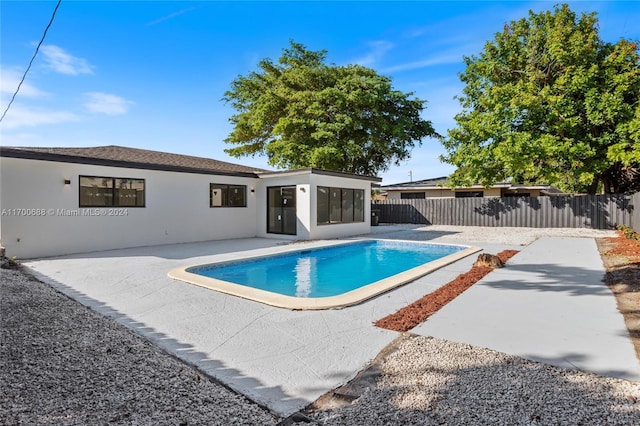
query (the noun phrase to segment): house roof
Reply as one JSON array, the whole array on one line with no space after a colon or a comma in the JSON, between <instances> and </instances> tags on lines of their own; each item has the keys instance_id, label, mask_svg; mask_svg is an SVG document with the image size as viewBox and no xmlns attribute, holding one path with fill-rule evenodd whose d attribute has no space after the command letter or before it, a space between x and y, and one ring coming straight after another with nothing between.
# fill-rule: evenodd
<instances>
[{"instance_id":1,"label":"house roof","mask_svg":"<svg viewBox=\"0 0 640 426\"><path fill-rule=\"evenodd\" d=\"M110 145L109 146L87 147L0 147L0 156L39 160L133 168L182 172L257 177L257 173L269 171L268 170L200 157L149 150Z\"/></svg>"},{"instance_id":2,"label":"house roof","mask_svg":"<svg viewBox=\"0 0 640 426\"><path fill-rule=\"evenodd\" d=\"M327 170L315 168L303 168L299 169L279 171L273 171L259 172L259 176L262 178L267 177L287 175L293 175L314 174L330 176L343 177L347 177L353 179L367 180L373 182L381 182L381 178L373 176L357 175L341 172Z\"/></svg>"},{"instance_id":3,"label":"house roof","mask_svg":"<svg viewBox=\"0 0 640 426\"><path fill-rule=\"evenodd\" d=\"M414 189L417 187L427 187L429 188L438 187L442 185L446 185L449 181L447 177L436 177L438 178L433 178L415 181L399 183L395 184L387 185L382 185L380 188L384 190L389 189Z\"/></svg>"},{"instance_id":4,"label":"house roof","mask_svg":"<svg viewBox=\"0 0 640 426\"><path fill-rule=\"evenodd\" d=\"M201 157L119 146L110 145L94 147L0 147L0 156L38 160L132 168L181 172L254 177L267 177L279 175L308 174L320 174L368 180L374 182L380 182L382 178L356 175L314 168L309 168L280 171L274 171Z\"/></svg>"},{"instance_id":5,"label":"house roof","mask_svg":"<svg viewBox=\"0 0 640 426\"><path fill-rule=\"evenodd\" d=\"M434 178L402 183L387 185L382 185L380 188L387 191L400 190L417 190L438 189L448 185L450 181L447 177L437 177L439 178ZM496 188L525 189L539 189L544 190L550 188L550 185L530 184L532 185L514 184L509 181L495 182L491 187ZM484 186L477 183L476 185L466 186L463 188L484 188Z\"/></svg>"}]
</instances>

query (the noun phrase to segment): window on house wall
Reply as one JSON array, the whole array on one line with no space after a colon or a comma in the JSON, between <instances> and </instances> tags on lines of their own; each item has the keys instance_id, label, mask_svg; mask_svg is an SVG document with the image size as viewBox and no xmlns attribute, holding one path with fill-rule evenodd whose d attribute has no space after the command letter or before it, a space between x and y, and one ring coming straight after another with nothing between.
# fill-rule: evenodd
<instances>
[{"instance_id":1,"label":"window on house wall","mask_svg":"<svg viewBox=\"0 0 640 426\"><path fill-rule=\"evenodd\" d=\"M461 191L459 192L455 192L455 198L475 198L479 197L480 198L484 196L484 195L483 191Z\"/></svg>"},{"instance_id":2,"label":"window on house wall","mask_svg":"<svg viewBox=\"0 0 640 426\"><path fill-rule=\"evenodd\" d=\"M364 196L364 190L354 190L354 208L353 212L354 216L354 222L364 222L364 209L365 211L364 204L365 203Z\"/></svg>"},{"instance_id":3,"label":"window on house wall","mask_svg":"<svg viewBox=\"0 0 640 426\"><path fill-rule=\"evenodd\" d=\"M247 207L246 196L246 186L242 185L236 185L220 184L210 183L210 207Z\"/></svg>"},{"instance_id":4,"label":"window on house wall","mask_svg":"<svg viewBox=\"0 0 640 426\"><path fill-rule=\"evenodd\" d=\"M326 224L330 223L329 215L330 207L330 199L329 194L331 189L327 187L317 187L317 224Z\"/></svg>"},{"instance_id":5,"label":"window on house wall","mask_svg":"<svg viewBox=\"0 0 640 426\"><path fill-rule=\"evenodd\" d=\"M114 178L114 198L115 204L113 205L120 206L129 207L144 206L144 198L145 182L141 179L134 179Z\"/></svg>"},{"instance_id":6,"label":"window on house wall","mask_svg":"<svg viewBox=\"0 0 640 426\"><path fill-rule=\"evenodd\" d=\"M328 187L317 186L317 224L324 224L347 223L358 222L364 222L364 190L356 189Z\"/></svg>"},{"instance_id":7,"label":"window on house wall","mask_svg":"<svg viewBox=\"0 0 640 426\"><path fill-rule=\"evenodd\" d=\"M342 215L342 222L347 223L354 221L354 189L341 189L342 201L341 211Z\"/></svg>"},{"instance_id":8,"label":"window on house wall","mask_svg":"<svg viewBox=\"0 0 640 426\"><path fill-rule=\"evenodd\" d=\"M330 200L329 211L330 223L339 223L342 221L341 208L341 188L329 188L329 194Z\"/></svg>"},{"instance_id":9,"label":"window on house wall","mask_svg":"<svg viewBox=\"0 0 640 426\"><path fill-rule=\"evenodd\" d=\"M145 207L145 179L121 178L89 176L79 176L79 207Z\"/></svg>"},{"instance_id":10,"label":"window on house wall","mask_svg":"<svg viewBox=\"0 0 640 426\"><path fill-rule=\"evenodd\" d=\"M530 193L506 193L502 196L507 197L513 197L517 198L524 197L529 197L531 196Z\"/></svg>"},{"instance_id":11,"label":"window on house wall","mask_svg":"<svg viewBox=\"0 0 640 426\"><path fill-rule=\"evenodd\" d=\"M425 192L401 192L400 197L401 195L401 199L425 199Z\"/></svg>"}]
</instances>

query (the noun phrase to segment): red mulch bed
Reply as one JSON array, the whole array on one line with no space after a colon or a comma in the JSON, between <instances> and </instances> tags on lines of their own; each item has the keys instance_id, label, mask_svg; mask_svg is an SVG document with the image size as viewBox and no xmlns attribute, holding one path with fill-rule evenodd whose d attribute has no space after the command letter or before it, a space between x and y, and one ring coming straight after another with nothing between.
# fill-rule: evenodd
<instances>
[{"instance_id":1,"label":"red mulch bed","mask_svg":"<svg viewBox=\"0 0 640 426\"><path fill-rule=\"evenodd\" d=\"M394 313L377 321L375 325L379 327L400 332L408 331L423 322L460 294L477 282L494 269L487 267L480 267L474 266L471 270L458 276L453 280L442 287ZM506 250L497 254L501 261L504 263L519 251L515 250Z\"/></svg>"},{"instance_id":2,"label":"red mulch bed","mask_svg":"<svg viewBox=\"0 0 640 426\"><path fill-rule=\"evenodd\" d=\"M634 239L626 238L622 231L617 231L618 237L608 238L603 239L612 245L608 247L606 254L609 255L623 255L628 257L630 262L636 262L640 261L640 242Z\"/></svg>"}]
</instances>

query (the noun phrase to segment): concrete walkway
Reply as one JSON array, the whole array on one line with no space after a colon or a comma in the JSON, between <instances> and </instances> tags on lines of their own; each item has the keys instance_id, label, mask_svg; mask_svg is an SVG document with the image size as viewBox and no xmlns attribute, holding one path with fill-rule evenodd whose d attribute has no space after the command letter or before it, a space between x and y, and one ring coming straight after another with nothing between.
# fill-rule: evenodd
<instances>
[{"instance_id":1,"label":"concrete walkway","mask_svg":"<svg viewBox=\"0 0 640 426\"><path fill-rule=\"evenodd\" d=\"M325 311L289 311L238 298L167 278L167 272L176 267L236 258L240 252L256 255L278 252L287 249L278 240L249 239L135 248L28 261L24 264L41 279L82 303L112 318L153 341L164 349L284 417L299 410L328 391L347 382L396 337L398 333L373 327L373 322L428 294L470 268L476 256L471 256L357 306ZM588 370L632 378L638 371L637 361L611 294L601 281L603 270L592 239L551 239L540 241L524 249L507 268L493 273L415 331L474 344L551 362L561 358ZM379 238L430 241L454 233L404 229L396 233L377 229ZM520 246L473 243L492 253ZM304 243L311 248L324 242Z\"/></svg>"},{"instance_id":2,"label":"concrete walkway","mask_svg":"<svg viewBox=\"0 0 640 426\"><path fill-rule=\"evenodd\" d=\"M494 271L424 323L413 330L417 334L433 336L487 348L566 368L575 369L631 380L640 380L640 367L622 316L617 309L615 298L603 281L605 271L594 240L574 238L541 238L512 258L505 268Z\"/></svg>"}]
</instances>

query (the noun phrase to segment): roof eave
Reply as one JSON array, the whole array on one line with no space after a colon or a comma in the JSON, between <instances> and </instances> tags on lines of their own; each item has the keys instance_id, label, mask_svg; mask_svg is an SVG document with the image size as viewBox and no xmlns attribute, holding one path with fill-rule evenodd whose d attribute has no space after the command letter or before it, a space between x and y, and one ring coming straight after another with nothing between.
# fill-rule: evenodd
<instances>
[{"instance_id":1,"label":"roof eave","mask_svg":"<svg viewBox=\"0 0 640 426\"><path fill-rule=\"evenodd\" d=\"M99 158L31 151L27 149L20 149L8 147L0 147L0 157L27 159L31 160L69 163L106 166L124 168L130 168L147 170L168 171L186 173L218 175L257 178L257 172L238 172L178 166L128 161L103 159Z\"/></svg>"},{"instance_id":2,"label":"roof eave","mask_svg":"<svg viewBox=\"0 0 640 426\"><path fill-rule=\"evenodd\" d=\"M256 173L259 178L267 178L281 176L285 175L290 176L299 175L314 174L347 178L371 181L372 182L381 182L382 178L370 176L359 175L316 168L301 168L301 169L261 172Z\"/></svg>"}]
</instances>

